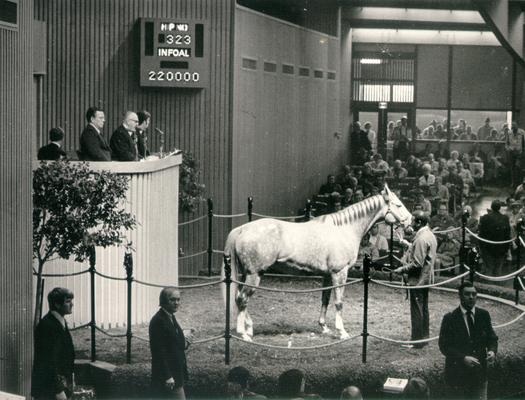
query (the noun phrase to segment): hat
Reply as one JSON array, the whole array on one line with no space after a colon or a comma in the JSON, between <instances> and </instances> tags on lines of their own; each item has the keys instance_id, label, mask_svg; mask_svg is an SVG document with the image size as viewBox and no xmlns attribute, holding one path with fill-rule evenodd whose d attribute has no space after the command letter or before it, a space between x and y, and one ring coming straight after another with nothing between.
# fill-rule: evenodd
<instances>
[{"instance_id":1,"label":"hat","mask_svg":"<svg viewBox=\"0 0 525 400\"><path fill-rule=\"evenodd\" d=\"M406 121L407 117L408 116L403 116L402 115L401 120L405 119Z\"/></svg>"},{"instance_id":2,"label":"hat","mask_svg":"<svg viewBox=\"0 0 525 400\"><path fill-rule=\"evenodd\" d=\"M55 127L57 128L52 128L49 132L49 137L50 141L59 141L63 139L64 135L64 131L59 127Z\"/></svg>"},{"instance_id":3,"label":"hat","mask_svg":"<svg viewBox=\"0 0 525 400\"><path fill-rule=\"evenodd\" d=\"M502 204L501 203L498 199L496 199L492 201L491 205L491 209L494 211L499 211L501 207Z\"/></svg>"},{"instance_id":4,"label":"hat","mask_svg":"<svg viewBox=\"0 0 525 400\"><path fill-rule=\"evenodd\" d=\"M521 207L521 205L518 201L514 200L511 200L509 206L512 207L517 207L515 206Z\"/></svg>"}]
</instances>

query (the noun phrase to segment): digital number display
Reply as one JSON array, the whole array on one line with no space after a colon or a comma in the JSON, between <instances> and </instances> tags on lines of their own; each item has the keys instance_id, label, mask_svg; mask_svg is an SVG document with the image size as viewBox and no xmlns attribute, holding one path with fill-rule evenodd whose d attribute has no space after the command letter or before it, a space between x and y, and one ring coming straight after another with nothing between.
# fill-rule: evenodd
<instances>
[{"instance_id":1,"label":"digital number display","mask_svg":"<svg viewBox=\"0 0 525 400\"><path fill-rule=\"evenodd\" d=\"M208 86L209 80L209 51L210 35L205 22L198 20L173 20L142 18L140 22L141 34L140 85L144 87L176 87L203 88Z\"/></svg>"}]
</instances>

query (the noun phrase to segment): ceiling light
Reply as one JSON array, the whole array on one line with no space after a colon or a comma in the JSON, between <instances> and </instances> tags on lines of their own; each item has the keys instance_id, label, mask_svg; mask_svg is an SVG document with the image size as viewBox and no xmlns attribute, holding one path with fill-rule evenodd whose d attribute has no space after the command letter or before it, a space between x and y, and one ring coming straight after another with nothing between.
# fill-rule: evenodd
<instances>
[{"instance_id":1,"label":"ceiling light","mask_svg":"<svg viewBox=\"0 0 525 400\"><path fill-rule=\"evenodd\" d=\"M381 59L365 58L364 58L360 60L361 65L362 64L372 64L377 65L382 63L382 61Z\"/></svg>"}]
</instances>

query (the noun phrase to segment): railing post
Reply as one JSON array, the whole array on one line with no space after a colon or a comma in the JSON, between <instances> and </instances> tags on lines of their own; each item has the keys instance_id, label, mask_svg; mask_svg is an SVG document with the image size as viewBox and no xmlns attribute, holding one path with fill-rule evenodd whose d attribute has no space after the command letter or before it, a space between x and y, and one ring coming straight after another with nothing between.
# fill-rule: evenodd
<instances>
[{"instance_id":1,"label":"railing post","mask_svg":"<svg viewBox=\"0 0 525 400\"><path fill-rule=\"evenodd\" d=\"M207 202L208 213L207 211L208 219L208 239L207 258L208 276L211 276L212 263L213 249L213 241L212 243L213 237L213 200L208 197Z\"/></svg>"},{"instance_id":2,"label":"railing post","mask_svg":"<svg viewBox=\"0 0 525 400\"><path fill-rule=\"evenodd\" d=\"M394 247L393 249L394 243L394 224L390 224L390 239L389 258L389 267L390 271L389 276L389 281L392 282L393 274L392 275L393 265L393 255Z\"/></svg>"},{"instance_id":3,"label":"railing post","mask_svg":"<svg viewBox=\"0 0 525 400\"><path fill-rule=\"evenodd\" d=\"M253 197L249 196L247 200L248 200L248 209L247 211L248 221L251 222L253 218Z\"/></svg>"},{"instance_id":4,"label":"railing post","mask_svg":"<svg viewBox=\"0 0 525 400\"><path fill-rule=\"evenodd\" d=\"M462 212L461 220L462 228L462 237L460 253L459 252L460 260L460 273L463 273L465 271L466 243L466 226L468 219L470 215L468 211L464 209ZM462 283L464 281L463 277L462 279Z\"/></svg>"},{"instance_id":5,"label":"railing post","mask_svg":"<svg viewBox=\"0 0 525 400\"><path fill-rule=\"evenodd\" d=\"M521 218L517 221L516 230L517 234L516 241L517 248L516 255L516 270L519 270L521 267L521 247L522 247L520 239L523 233L525 222ZM519 293L520 285L519 278L517 275L514 280L515 294L515 304L517 305L519 302Z\"/></svg>"},{"instance_id":6,"label":"railing post","mask_svg":"<svg viewBox=\"0 0 525 400\"><path fill-rule=\"evenodd\" d=\"M230 341L231 337L230 328L230 309L231 305L230 302L231 278L231 256L227 255L224 255L224 267L225 277L224 282L226 286L226 298L225 321L225 364L229 366L230 360Z\"/></svg>"},{"instance_id":7,"label":"railing post","mask_svg":"<svg viewBox=\"0 0 525 400\"><path fill-rule=\"evenodd\" d=\"M96 301L95 296L95 275L96 257L96 253L95 246L92 245L89 250L90 276L90 283L91 305L91 319L90 323L91 333L91 360L92 362L96 361L96 316L95 305Z\"/></svg>"},{"instance_id":8,"label":"railing post","mask_svg":"<svg viewBox=\"0 0 525 400\"><path fill-rule=\"evenodd\" d=\"M470 269L469 274L469 279L472 284L474 283L475 277L475 273L478 268L480 260L480 256L478 252L477 252L475 248L471 248L469 253L471 257L469 264Z\"/></svg>"},{"instance_id":9,"label":"railing post","mask_svg":"<svg viewBox=\"0 0 525 400\"><path fill-rule=\"evenodd\" d=\"M129 243L127 247L126 252L124 258L124 265L126 273L127 291L127 319L126 342L126 363L129 364L131 363L131 352L132 330L131 326L132 322L132 293L133 271L133 256L131 252L131 243Z\"/></svg>"},{"instance_id":10,"label":"railing post","mask_svg":"<svg viewBox=\"0 0 525 400\"><path fill-rule=\"evenodd\" d=\"M363 267L363 277L364 291L363 314L363 320L362 343L362 362L366 364L367 356L367 339L369 334L367 330L368 316L368 289L370 278L370 274L371 258L367 253L364 258Z\"/></svg>"},{"instance_id":11,"label":"railing post","mask_svg":"<svg viewBox=\"0 0 525 400\"><path fill-rule=\"evenodd\" d=\"M312 217L312 207L311 200L309 199L306 200L305 211L305 221L309 221Z\"/></svg>"}]
</instances>

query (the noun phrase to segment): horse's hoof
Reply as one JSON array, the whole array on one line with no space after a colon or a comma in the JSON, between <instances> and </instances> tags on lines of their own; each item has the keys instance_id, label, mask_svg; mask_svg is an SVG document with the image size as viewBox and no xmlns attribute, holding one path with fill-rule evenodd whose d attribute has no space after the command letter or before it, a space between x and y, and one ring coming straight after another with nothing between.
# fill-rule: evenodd
<instances>
[{"instance_id":1,"label":"horse's hoof","mask_svg":"<svg viewBox=\"0 0 525 400\"><path fill-rule=\"evenodd\" d=\"M340 339L341 340L349 339L350 337L350 335L346 332L342 333L341 332Z\"/></svg>"},{"instance_id":2,"label":"horse's hoof","mask_svg":"<svg viewBox=\"0 0 525 400\"><path fill-rule=\"evenodd\" d=\"M331 334L332 332L330 328L325 324L321 324L322 332L322 334Z\"/></svg>"}]
</instances>

